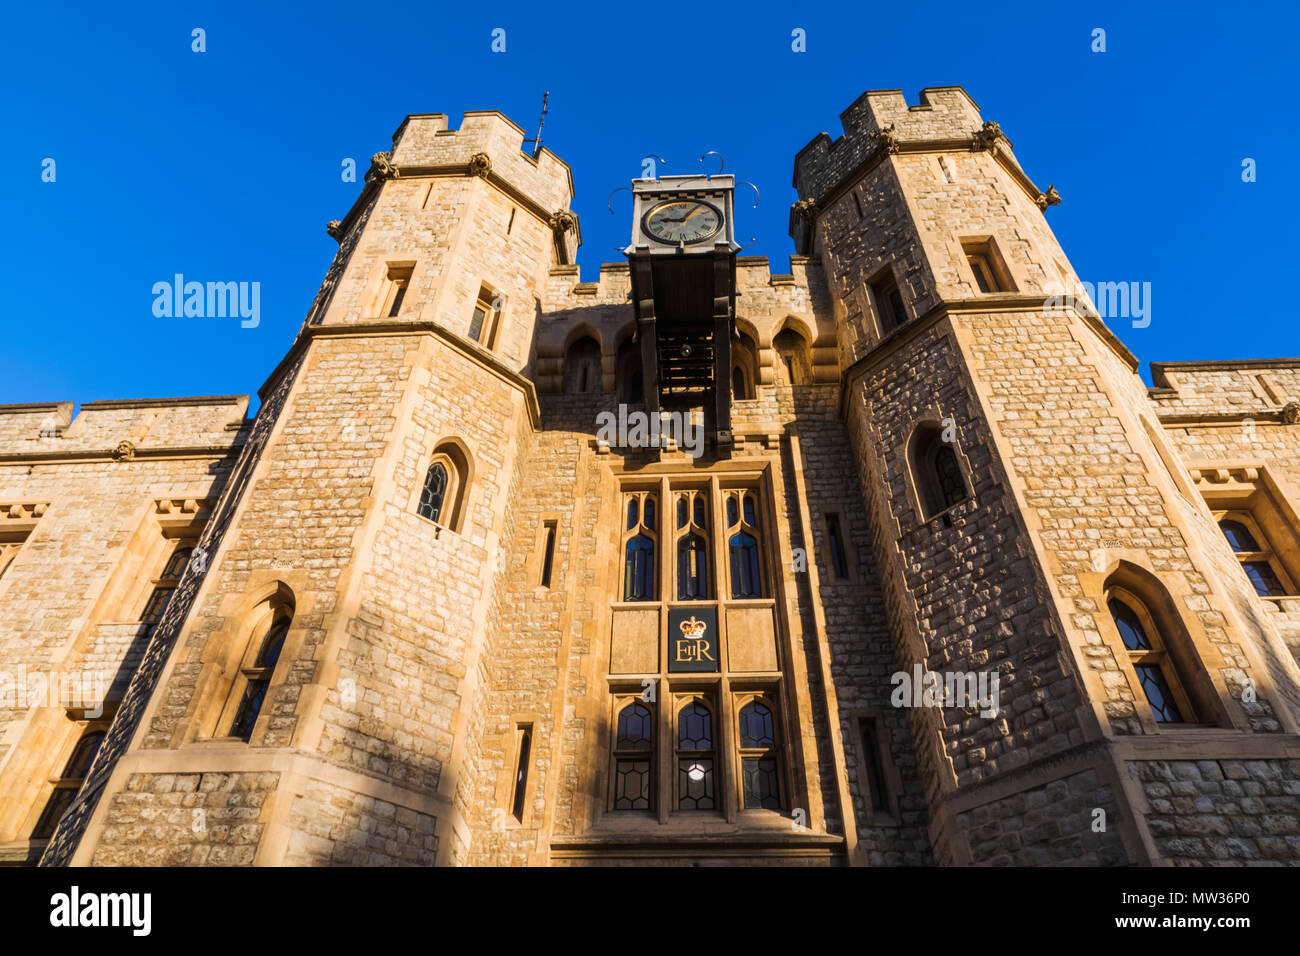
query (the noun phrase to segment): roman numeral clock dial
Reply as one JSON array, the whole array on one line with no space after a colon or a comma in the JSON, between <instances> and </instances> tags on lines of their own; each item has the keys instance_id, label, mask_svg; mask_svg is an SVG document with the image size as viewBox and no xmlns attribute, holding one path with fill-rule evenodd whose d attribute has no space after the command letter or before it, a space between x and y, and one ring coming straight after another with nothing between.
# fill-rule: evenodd
<instances>
[{"instance_id":1,"label":"roman numeral clock dial","mask_svg":"<svg viewBox=\"0 0 1300 956\"><path fill-rule=\"evenodd\" d=\"M692 244L700 242L716 234L722 225L722 216L719 210L711 204L695 200L670 200L658 204L649 210L643 218L642 227L645 233L658 241L673 244Z\"/></svg>"}]
</instances>

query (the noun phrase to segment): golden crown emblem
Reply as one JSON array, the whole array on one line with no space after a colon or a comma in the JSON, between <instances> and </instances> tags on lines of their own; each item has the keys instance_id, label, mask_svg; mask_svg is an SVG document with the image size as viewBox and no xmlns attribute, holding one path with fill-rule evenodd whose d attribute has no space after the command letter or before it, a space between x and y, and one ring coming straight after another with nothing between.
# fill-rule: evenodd
<instances>
[{"instance_id":1,"label":"golden crown emblem","mask_svg":"<svg viewBox=\"0 0 1300 956\"><path fill-rule=\"evenodd\" d=\"M707 623L699 621L692 616L689 620L682 621L679 627L684 637L691 638L697 638L702 637L707 629Z\"/></svg>"}]
</instances>

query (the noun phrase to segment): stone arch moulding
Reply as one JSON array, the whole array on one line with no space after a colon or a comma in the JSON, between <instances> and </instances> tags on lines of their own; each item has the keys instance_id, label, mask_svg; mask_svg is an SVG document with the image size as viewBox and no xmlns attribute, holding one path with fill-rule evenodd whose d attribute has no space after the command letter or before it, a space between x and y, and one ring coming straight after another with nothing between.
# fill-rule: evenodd
<instances>
[{"instance_id":1,"label":"stone arch moulding","mask_svg":"<svg viewBox=\"0 0 1300 956\"><path fill-rule=\"evenodd\" d=\"M1078 575L1083 594L1096 602L1096 625L1116 661L1127 666L1127 651L1107 607L1107 596L1113 587L1124 590L1142 602L1160 632L1159 636L1174 659L1179 678L1203 721L1223 730L1251 731L1242 705L1230 693L1222 672L1227 662L1211 640L1197 614L1186 608L1186 597L1205 597L1192 590L1183 573L1173 572L1162 577L1154 573L1144 552L1134 549L1100 549L1100 560L1094 553L1094 571ZM1175 730L1162 731L1146 709L1145 696L1129 666L1122 667L1145 732L1151 734L1180 732ZM1276 695L1265 673L1250 674L1261 684L1257 695L1275 705Z\"/></svg>"},{"instance_id":2,"label":"stone arch moulding","mask_svg":"<svg viewBox=\"0 0 1300 956\"><path fill-rule=\"evenodd\" d=\"M228 595L222 600L219 612L224 620L222 626L207 637L200 655L200 673L186 713L172 735L172 749L185 745L203 746L220 739L218 724L225 710L225 702L247 648L260 623L281 609L292 616L281 655L283 661L298 661L302 652L303 630L299 623L310 610L313 602L308 594L308 571L267 569L253 572L243 593ZM172 679L169 673L164 675L160 687ZM182 638L178 650L187 640Z\"/></svg>"},{"instance_id":3,"label":"stone arch moulding","mask_svg":"<svg viewBox=\"0 0 1300 956\"><path fill-rule=\"evenodd\" d=\"M951 445L965 484L968 502L975 497L975 489L970 462L963 448L962 431L954 414L945 413L934 406L929 406L911 419L895 448L895 454L903 476L910 509L916 520L915 528L924 525L950 509L940 509L930 513L922 483L922 477L918 475L914 452L914 445L925 429L938 429L942 435L946 421L951 419L956 439Z\"/></svg>"},{"instance_id":4,"label":"stone arch moulding","mask_svg":"<svg viewBox=\"0 0 1300 956\"><path fill-rule=\"evenodd\" d=\"M474 483L475 457L468 444L459 434L447 433L433 439L426 439L406 510L412 514L418 514L427 471L436 460L443 459L456 473L449 491L451 514L447 520L445 510L436 525L461 535L477 489Z\"/></svg>"}]
</instances>

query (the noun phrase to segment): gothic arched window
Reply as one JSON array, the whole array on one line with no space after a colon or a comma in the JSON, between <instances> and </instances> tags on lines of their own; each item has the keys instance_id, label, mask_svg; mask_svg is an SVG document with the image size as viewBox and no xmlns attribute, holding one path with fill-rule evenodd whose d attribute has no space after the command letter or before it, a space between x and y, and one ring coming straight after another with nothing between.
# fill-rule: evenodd
<instances>
[{"instance_id":1,"label":"gothic arched window","mask_svg":"<svg viewBox=\"0 0 1300 956\"><path fill-rule=\"evenodd\" d=\"M448 472L444 463L436 460L427 470L421 496L418 512L421 516L437 523L442 511L449 482Z\"/></svg>"},{"instance_id":2,"label":"gothic arched window","mask_svg":"<svg viewBox=\"0 0 1300 956\"><path fill-rule=\"evenodd\" d=\"M644 388L640 348L640 344L629 339L620 345L616 358L616 378L619 400L626 404L636 404L644 401Z\"/></svg>"},{"instance_id":3,"label":"gothic arched window","mask_svg":"<svg viewBox=\"0 0 1300 956\"><path fill-rule=\"evenodd\" d=\"M706 600L710 597L707 495L705 491L686 491L676 494L677 560L677 600Z\"/></svg>"},{"instance_id":4,"label":"gothic arched window","mask_svg":"<svg viewBox=\"0 0 1300 956\"><path fill-rule=\"evenodd\" d=\"M1157 723L1181 723L1195 719L1179 681L1176 667L1168 652L1166 644L1147 608L1133 594L1113 590L1106 603L1141 687Z\"/></svg>"},{"instance_id":5,"label":"gothic arched window","mask_svg":"<svg viewBox=\"0 0 1300 956\"><path fill-rule=\"evenodd\" d=\"M760 700L753 700L740 709L738 720L744 809L781 809L778 752L775 722L772 709Z\"/></svg>"},{"instance_id":6,"label":"gothic arched window","mask_svg":"<svg viewBox=\"0 0 1300 956\"><path fill-rule=\"evenodd\" d=\"M469 461L464 450L455 441L445 441L436 448L426 469L417 509L418 515L443 527L460 532L470 475Z\"/></svg>"},{"instance_id":7,"label":"gothic arched window","mask_svg":"<svg viewBox=\"0 0 1300 956\"><path fill-rule=\"evenodd\" d=\"M908 462L918 500L922 508L923 518L927 520L970 497L953 442L944 440L945 430L937 422L927 422L918 425L908 445Z\"/></svg>"},{"instance_id":8,"label":"gothic arched window","mask_svg":"<svg viewBox=\"0 0 1300 956\"><path fill-rule=\"evenodd\" d=\"M755 501L756 493L752 490L727 491L726 500L726 517L729 535L728 544L729 564L731 583L731 595L733 599L750 599L764 597L763 590L759 541L759 529L757 525Z\"/></svg>"},{"instance_id":9,"label":"gothic arched window","mask_svg":"<svg viewBox=\"0 0 1300 956\"><path fill-rule=\"evenodd\" d=\"M625 495L627 519L624 537L624 574L623 601L652 601L656 599L655 574L657 531L654 494L645 492L636 492Z\"/></svg>"},{"instance_id":10,"label":"gothic arched window","mask_svg":"<svg viewBox=\"0 0 1300 956\"><path fill-rule=\"evenodd\" d=\"M714 742L711 710L700 698L694 698L679 710L677 720L677 806L683 810L711 810L716 808Z\"/></svg>"},{"instance_id":11,"label":"gothic arched window","mask_svg":"<svg viewBox=\"0 0 1300 956\"><path fill-rule=\"evenodd\" d=\"M614 747L614 789L613 810L653 810L654 718L651 709L642 702L633 702L622 708L617 719Z\"/></svg>"},{"instance_id":12,"label":"gothic arched window","mask_svg":"<svg viewBox=\"0 0 1300 956\"><path fill-rule=\"evenodd\" d=\"M563 375L564 393L569 394L582 394L597 393L601 391L601 354L599 344L591 336L583 336L570 345L565 356Z\"/></svg>"},{"instance_id":13,"label":"gothic arched window","mask_svg":"<svg viewBox=\"0 0 1300 956\"><path fill-rule=\"evenodd\" d=\"M243 668L241 672L244 682L243 693L228 735L249 742L262 707L289 628L290 620L286 614L275 617L264 635L260 640L259 649L250 667Z\"/></svg>"}]
</instances>

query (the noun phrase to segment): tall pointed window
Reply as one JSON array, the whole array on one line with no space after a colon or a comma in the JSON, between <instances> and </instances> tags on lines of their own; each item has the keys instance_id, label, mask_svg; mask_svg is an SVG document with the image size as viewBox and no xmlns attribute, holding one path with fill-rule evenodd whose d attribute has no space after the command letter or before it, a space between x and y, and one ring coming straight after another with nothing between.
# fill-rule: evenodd
<instances>
[{"instance_id":1,"label":"tall pointed window","mask_svg":"<svg viewBox=\"0 0 1300 956\"><path fill-rule=\"evenodd\" d=\"M714 739L712 712L702 698L697 697L689 700L677 713L677 808L684 810L712 810L716 808Z\"/></svg>"},{"instance_id":2,"label":"tall pointed window","mask_svg":"<svg viewBox=\"0 0 1300 956\"><path fill-rule=\"evenodd\" d=\"M1125 647L1141 688L1157 723L1181 723L1195 720L1189 701L1183 691L1172 659L1149 611L1133 594L1112 589L1107 605Z\"/></svg>"},{"instance_id":3,"label":"tall pointed window","mask_svg":"<svg viewBox=\"0 0 1300 956\"><path fill-rule=\"evenodd\" d=\"M459 532L461 527L469 476L469 463L465 452L455 442L447 441L437 447L426 469L416 514L443 527Z\"/></svg>"},{"instance_id":4,"label":"tall pointed window","mask_svg":"<svg viewBox=\"0 0 1300 956\"><path fill-rule=\"evenodd\" d=\"M596 340L589 336L583 336L572 343L566 352L563 371L564 393L569 394L587 394L601 392L601 356L600 347Z\"/></svg>"},{"instance_id":5,"label":"tall pointed window","mask_svg":"<svg viewBox=\"0 0 1300 956\"><path fill-rule=\"evenodd\" d=\"M777 739L773 710L760 700L753 700L740 709L739 716L739 737L744 809L781 809L780 776L777 749Z\"/></svg>"},{"instance_id":6,"label":"tall pointed window","mask_svg":"<svg viewBox=\"0 0 1300 956\"><path fill-rule=\"evenodd\" d=\"M702 491L687 491L676 494L677 562L677 600L707 600L710 596L709 577L708 520L707 494Z\"/></svg>"},{"instance_id":7,"label":"tall pointed window","mask_svg":"<svg viewBox=\"0 0 1300 956\"><path fill-rule=\"evenodd\" d=\"M259 649L251 665L243 668L240 672L244 682L243 693L228 735L245 741L249 741L265 700L275 668L280 656L289 627L290 620L287 614L281 614L273 618L268 629L259 642Z\"/></svg>"},{"instance_id":8,"label":"tall pointed window","mask_svg":"<svg viewBox=\"0 0 1300 956\"><path fill-rule=\"evenodd\" d=\"M625 495L625 503L627 520L624 535L624 554L623 601L656 601L655 573L657 532L656 498L652 492L636 492Z\"/></svg>"},{"instance_id":9,"label":"tall pointed window","mask_svg":"<svg viewBox=\"0 0 1300 956\"><path fill-rule=\"evenodd\" d=\"M1291 593L1284 581L1284 575L1268 542L1261 532L1257 536L1245 515L1226 517L1219 522L1219 526L1236 555L1245 573L1257 594L1263 597L1276 597Z\"/></svg>"},{"instance_id":10,"label":"tall pointed window","mask_svg":"<svg viewBox=\"0 0 1300 956\"><path fill-rule=\"evenodd\" d=\"M418 512L421 516L435 522L439 520L444 504L449 481L446 465L440 461L435 461L427 470Z\"/></svg>"},{"instance_id":11,"label":"tall pointed window","mask_svg":"<svg viewBox=\"0 0 1300 956\"><path fill-rule=\"evenodd\" d=\"M626 704L618 713L613 751L614 756L613 779L613 810L654 810L654 724L653 713L648 704L638 701Z\"/></svg>"},{"instance_id":12,"label":"tall pointed window","mask_svg":"<svg viewBox=\"0 0 1300 956\"><path fill-rule=\"evenodd\" d=\"M959 464L954 442L944 440L945 430L938 422L927 422L918 425L908 446L908 460L915 490L922 508L923 517L927 520L961 502L969 496L965 479Z\"/></svg>"},{"instance_id":13,"label":"tall pointed window","mask_svg":"<svg viewBox=\"0 0 1300 956\"><path fill-rule=\"evenodd\" d=\"M744 489L726 492L726 518L728 525L728 552L731 583L731 594L734 599L756 599L764 596L755 490Z\"/></svg>"}]
</instances>

